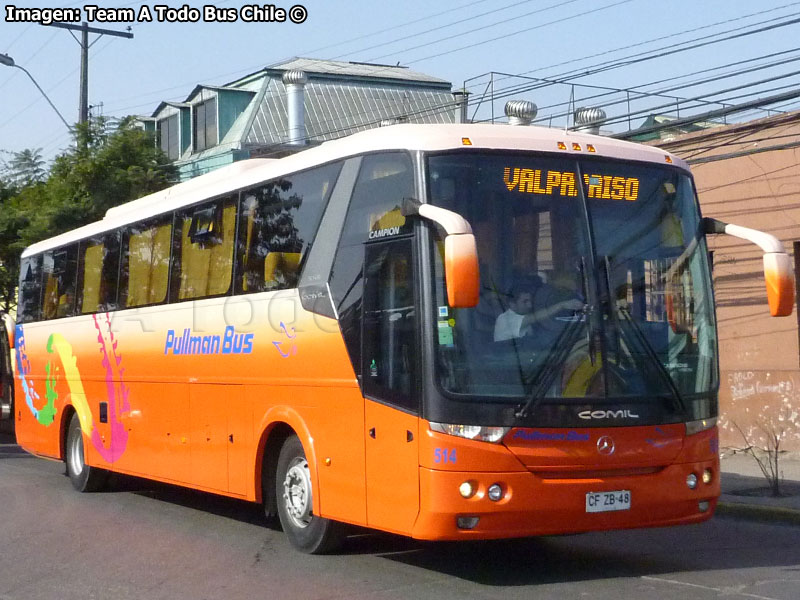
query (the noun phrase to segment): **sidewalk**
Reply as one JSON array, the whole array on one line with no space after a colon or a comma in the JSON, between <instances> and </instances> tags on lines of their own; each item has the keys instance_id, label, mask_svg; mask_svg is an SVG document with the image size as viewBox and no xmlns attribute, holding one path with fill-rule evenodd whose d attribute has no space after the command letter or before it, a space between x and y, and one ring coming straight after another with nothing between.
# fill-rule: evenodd
<instances>
[{"instance_id":1,"label":"sidewalk","mask_svg":"<svg viewBox=\"0 0 800 600\"><path fill-rule=\"evenodd\" d=\"M784 474L780 487L785 496L776 498L769 495L767 481L753 457L743 453L734 454L729 451L723 453L721 460L721 492L717 514L788 523L800 525L800 453L788 453L781 456L778 469Z\"/></svg>"}]
</instances>

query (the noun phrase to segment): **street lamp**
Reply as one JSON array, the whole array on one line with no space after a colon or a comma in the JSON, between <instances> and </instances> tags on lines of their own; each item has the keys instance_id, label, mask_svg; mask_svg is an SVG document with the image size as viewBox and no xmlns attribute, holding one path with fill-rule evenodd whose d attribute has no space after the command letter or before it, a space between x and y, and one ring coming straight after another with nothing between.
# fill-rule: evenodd
<instances>
[{"instance_id":1,"label":"street lamp","mask_svg":"<svg viewBox=\"0 0 800 600\"><path fill-rule=\"evenodd\" d=\"M14 59L8 55L0 53L0 63L6 66L13 67L20 69L28 76L62 121L68 130L72 130L70 126L43 90L28 71L23 67L15 63Z\"/></svg>"}]
</instances>

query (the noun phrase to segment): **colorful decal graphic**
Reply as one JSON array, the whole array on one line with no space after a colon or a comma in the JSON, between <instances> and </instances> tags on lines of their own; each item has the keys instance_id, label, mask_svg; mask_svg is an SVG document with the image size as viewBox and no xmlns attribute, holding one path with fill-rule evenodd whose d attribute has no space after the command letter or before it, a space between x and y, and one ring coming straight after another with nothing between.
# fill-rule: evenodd
<instances>
[{"instance_id":1,"label":"colorful decal graphic","mask_svg":"<svg viewBox=\"0 0 800 600\"><path fill-rule=\"evenodd\" d=\"M285 358L297 354L297 346L295 340L297 336L294 327L288 328L286 326L283 322L280 322L280 326L286 338L285 340L272 342L282 357ZM291 334L289 331L290 328Z\"/></svg>"},{"instance_id":2,"label":"colorful decal graphic","mask_svg":"<svg viewBox=\"0 0 800 600\"><path fill-rule=\"evenodd\" d=\"M129 389L123 382L124 369L122 365L122 356L117 351L117 342L111 329L111 321L110 316L107 312L105 315L94 315L94 320L103 359L102 364L106 371L106 385L109 420L111 431L109 447L105 447L98 431L92 422L91 438L94 446L107 462L113 462L121 457L127 447L128 435L120 418L124 414L130 412L130 406L128 397Z\"/></svg>"},{"instance_id":3,"label":"colorful decal graphic","mask_svg":"<svg viewBox=\"0 0 800 600\"><path fill-rule=\"evenodd\" d=\"M48 353L57 356L57 360L51 358L45 366L46 405L40 409L35 408L40 398L29 378L31 367L26 351L24 334L21 325L16 328L17 343L16 348L20 379L25 396L27 406L40 424L47 426L53 423L56 412L55 402L58 398L57 385L62 368L69 389L71 402L77 413L82 431L88 436L95 448L107 462L113 462L120 458L127 446L128 436L120 417L131 410L128 398L129 390L123 380L122 356L117 351L118 343L110 327L110 315L92 315L102 358L102 365L105 371L106 395L109 410L110 442L106 445L93 419L92 411L86 396L82 379L71 344L59 333L52 333L48 339L46 348Z\"/></svg>"},{"instance_id":4,"label":"colorful decal graphic","mask_svg":"<svg viewBox=\"0 0 800 600\"><path fill-rule=\"evenodd\" d=\"M56 413L55 402L57 395L55 391L55 378L51 373L51 363L46 364L47 377L46 384L47 391L45 404L40 410L35 407L40 402L40 397L29 380L31 365L26 352L25 336L21 325L17 325L15 334L16 346L16 354L19 376L25 397L26 404L34 417L41 425L48 426L52 424Z\"/></svg>"}]
</instances>

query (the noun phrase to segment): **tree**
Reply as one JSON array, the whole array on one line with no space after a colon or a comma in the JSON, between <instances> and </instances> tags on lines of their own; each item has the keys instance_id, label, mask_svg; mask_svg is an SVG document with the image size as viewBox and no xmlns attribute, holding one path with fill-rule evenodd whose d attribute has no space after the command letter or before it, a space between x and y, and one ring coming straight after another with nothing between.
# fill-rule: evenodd
<instances>
[{"instance_id":1,"label":"tree","mask_svg":"<svg viewBox=\"0 0 800 600\"><path fill-rule=\"evenodd\" d=\"M19 190L8 182L0 179L0 312L8 312L15 303L15 293L17 276L19 269L19 250L17 246L19 239L19 231L21 227L20 216L14 206L14 201Z\"/></svg>"},{"instance_id":2,"label":"tree","mask_svg":"<svg viewBox=\"0 0 800 600\"><path fill-rule=\"evenodd\" d=\"M177 179L177 171L163 152L155 144L152 135L134 126L132 117L124 119L110 134L102 117L85 124L76 126L77 145L55 159L47 184L48 193L55 209L51 221L55 234L102 218L107 209L165 188Z\"/></svg>"},{"instance_id":3,"label":"tree","mask_svg":"<svg viewBox=\"0 0 800 600\"><path fill-rule=\"evenodd\" d=\"M4 180L0 179L0 309L14 306L19 266L19 256L23 249L31 244L100 219L108 209L168 187L177 177L177 171L155 142L152 135L134 125L133 117L122 120L116 128L109 128L102 117L76 126L74 134L77 144L56 158L47 176L42 171L44 164L39 150L30 150L14 153Z\"/></svg>"},{"instance_id":4,"label":"tree","mask_svg":"<svg viewBox=\"0 0 800 600\"><path fill-rule=\"evenodd\" d=\"M12 158L8 165L12 181L17 186L22 187L35 184L41 182L45 179L47 172L45 168L45 162L41 155L41 148L35 149L26 149L19 152L12 153Z\"/></svg>"}]
</instances>

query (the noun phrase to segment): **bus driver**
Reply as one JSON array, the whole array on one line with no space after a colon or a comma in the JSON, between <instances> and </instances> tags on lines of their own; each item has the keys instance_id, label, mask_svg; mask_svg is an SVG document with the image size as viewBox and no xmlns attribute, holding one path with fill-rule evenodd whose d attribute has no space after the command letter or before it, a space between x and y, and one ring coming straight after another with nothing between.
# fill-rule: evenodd
<instances>
[{"instance_id":1,"label":"bus driver","mask_svg":"<svg viewBox=\"0 0 800 600\"><path fill-rule=\"evenodd\" d=\"M497 317L494 329L494 342L505 341L531 335L535 323L554 317L560 312L566 310L578 310L583 308L583 302L577 299L571 299L558 302L535 311L533 309L533 296L530 290L516 286L512 291L508 309Z\"/></svg>"}]
</instances>

